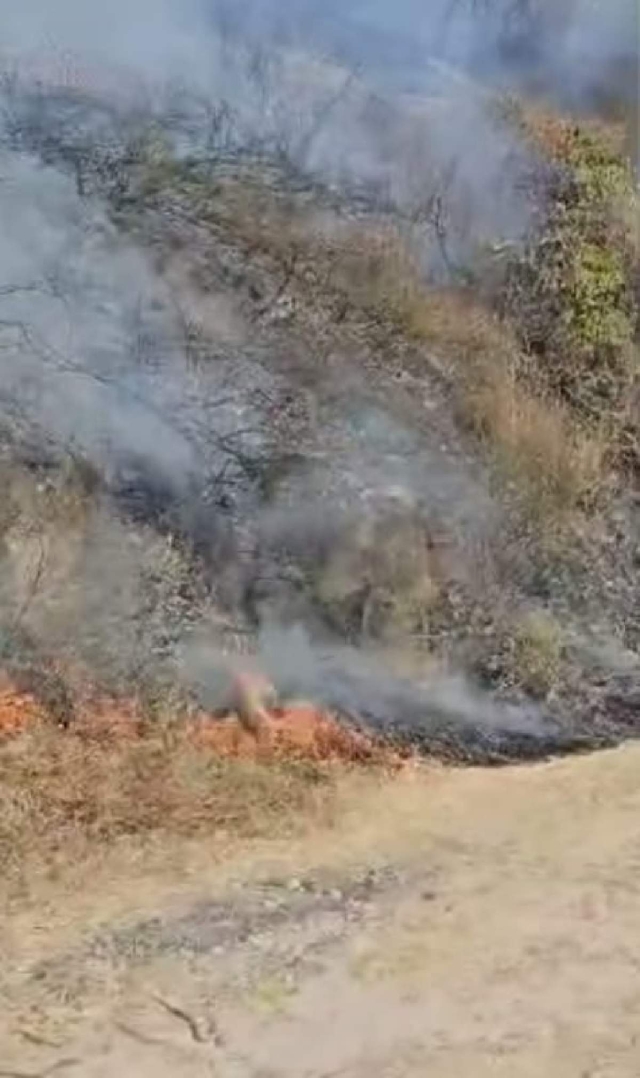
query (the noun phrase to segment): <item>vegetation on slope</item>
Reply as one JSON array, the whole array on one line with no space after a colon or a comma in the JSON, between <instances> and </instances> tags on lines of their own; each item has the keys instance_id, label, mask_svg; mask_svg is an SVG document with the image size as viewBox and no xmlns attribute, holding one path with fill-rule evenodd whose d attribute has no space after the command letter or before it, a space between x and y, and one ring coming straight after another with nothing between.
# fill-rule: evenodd
<instances>
[{"instance_id":1,"label":"vegetation on slope","mask_svg":"<svg viewBox=\"0 0 640 1078\"><path fill-rule=\"evenodd\" d=\"M119 146L87 145L79 155L47 132L47 159L73 166L80 197L106 196L116 222L152 249L161 272L177 251L182 254L190 282L203 293L227 287L259 337L276 324L312 356L308 366L357 360L387 373L391 367L418 380L439 379L445 386L443 397L472 433L465 444L472 454L475 435L497 471L510 523L556 538L568 523L593 523L635 451L637 426L638 254L634 177L612 127L595 126L520 102L501 103L499 122L531 149L530 171L522 177L532 214L525 244L477 254L477 260L443 284L425 273L425 246L447 243L445 211L435 224L372 201L364 207L311 180L285 162L237 153L179 159L160 124L143 127ZM458 596L437 569L424 519L386 520L381 514L371 526L336 536L334 547L286 569L321 623L344 642L434 640L459 630ZM562 678L567 649L552 616L518 610L503 619L498 631L505 638L503 684L546 700L552 696ZM156 581L191 574L191 549L184 550L169 526L169 540ZM268 505L280 479L274 459L260 472L260 505ZM185 357L202 361L198 327L185 321ZM254 629L260 620L243 593L233 611ZM151 624L150 605L140 602L140 618ZM213 561L207 567L211 580L224 571ZM487 598L473 594L474 615ZM477 623L470 617L464 631L472 638ZM142 681L143 666L135 662L132 675ZM531 578L539 571L532 555L528 568ZM131 635L142 640L137 619ZM292 458L290 443L279 459ZM240 465L256 471L252 459ZM173 602L173 584L164 598Z\"/></svg>"}]
</instances>

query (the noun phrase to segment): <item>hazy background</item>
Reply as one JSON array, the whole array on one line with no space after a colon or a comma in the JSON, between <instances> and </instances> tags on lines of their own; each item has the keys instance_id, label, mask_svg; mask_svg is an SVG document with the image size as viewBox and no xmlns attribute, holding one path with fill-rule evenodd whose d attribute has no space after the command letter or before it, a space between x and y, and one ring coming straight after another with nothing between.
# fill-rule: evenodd
<instances>
[{"instance_id":1,"label":"hazy background","mask_svg":"<svg viewBox=\"0 0 640 1078\"><path fill-rule=\"evenodd\" d=\"M545 82L547 90L577 101L601 87L624 62L632 61L637 51L638 9L633 0L436 0L194 0L114 0L109 6L80 0L27 0L19 5L3 0L1 40L5 50L68 50L96 60L129 64L154 79L179 75L191 79L214 80L224 47L241 41L306 49L360 69L396 90L422 90L429 81L429 60L436 58L458 64L493 79L534 78Z\"/></svg>"}]
</instances>

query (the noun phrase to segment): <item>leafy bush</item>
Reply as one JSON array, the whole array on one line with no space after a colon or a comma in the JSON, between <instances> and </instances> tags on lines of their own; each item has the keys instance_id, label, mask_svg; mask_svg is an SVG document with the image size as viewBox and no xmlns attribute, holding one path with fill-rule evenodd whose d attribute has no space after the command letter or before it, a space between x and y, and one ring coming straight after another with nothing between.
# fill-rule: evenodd
<instances>
[{"instance_id":1,"label":"leafy bush","mask_svg":"<svg viewBox=\"0 0 640 1078\"><path fill-rule=\"evenodd\" d=\"M613 131L602 127L585 128L555 114L550 116L520 109L517 113L520 124L544 160L536 165L531 191L534 204L534 222L526 249L510 263L502 305L504 314L514 322L527 354L522 373L566 402L581 420L601 423L607 417L617 426L626 419L638 368L638 312L634 284L638 263L636 225L638 205L632 169L613 138Z\"/></svg>"}]
</instances>

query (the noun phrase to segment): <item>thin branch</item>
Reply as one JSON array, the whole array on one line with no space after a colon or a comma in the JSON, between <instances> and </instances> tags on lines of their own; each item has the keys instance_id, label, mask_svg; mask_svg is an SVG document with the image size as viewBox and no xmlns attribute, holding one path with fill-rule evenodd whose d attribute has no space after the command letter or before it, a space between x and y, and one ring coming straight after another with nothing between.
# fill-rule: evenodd
<instances>
[{"instance_id":1,"label":"thin branch","mask_svg":"<svg viewBox=\"0 0 640 1078\"><path fill-rule=\"evenodd\" d=\"M347 95L349 90L359 74L358 70L348 73L343 83L319 108L314 118L310 130L304 135L294 156L297 163L303 163L307 157L313 144L334 111Z\"/></svg>"},{"instance_id":2,"label":"thin branch","mask_svg":"<svg viewBox=\"0 0 640 1078\"><path fill-rule=\"evenodd\" d=\"M153 1036L142 1032L136 1029L127 1023L119 1021L115 1021L115 1026L119 1031L141 1043L148 1046L165 1045L169 1042L164 1038Z\"/></svg>"},{"instance_id":3,"label":"thin branch","mask_svg":"<svg viewBox=\"0 0 640 1078\"><path fill-rule=\"evenodd\" d=\"M286 291L295 276L295 272L300 253L296 251L291 255L282 280L274 296L262 307L257 310L257 317L262 318L266 317L276 306Z\"/></svg>"},{"instance_id":4,"label":"thin branch","mask_svg":"<svg viewBox=\"0 0 640 1078\"><path fill-rule=\"evenodd\" d=\"M18 1030L20 1036L29 1042L39 1047L45 1047L59 1049L61 1045L40 1034L24 1028Z\"/></svg>"},{"instance_id":5,"label":"thin branch","mask_svg":"<svg viewBox=\"0 0 640 1078\"><path fill-rule=\"evenodd\" d=\"M180 1020L186 1024L194 1041L198 1043L206 1043L207 1039L202 1033L196 1020L186 1011L177 1005L172 1003L159 995L153 993L152 997L161 1007L174 1017Z\"/></svg>"},{"instance_id":6,"label":"thin branch","mask_svg":"<svg viewBox=\"0 0 640 1078\"><path fill-rule=\"evenodd\" d=\"M9 637L15 635L20 629L23 621L38 592L44 571L46 560L46 555L44 545L41 540L38 560L29 586L25 597L22 603L9 626Z\"/></svg>"},{"instance_id":7,"label":"thin branch","mask_svg":"<svg viewBox=\"0 0 640 1078\"><path fill-rule=\"evenodd\" d=\"M14 284L10 285L0 286L0 298L3 298L19 294L41 292L46 290L42 282L33 282L33 283L21 285Z\"/></svg>"}]
</instances>

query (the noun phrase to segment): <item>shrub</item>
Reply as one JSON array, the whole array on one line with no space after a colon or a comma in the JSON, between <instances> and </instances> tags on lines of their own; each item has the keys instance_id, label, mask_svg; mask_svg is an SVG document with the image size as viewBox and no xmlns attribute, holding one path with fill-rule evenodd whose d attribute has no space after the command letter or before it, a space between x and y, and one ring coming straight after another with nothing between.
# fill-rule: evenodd
<instances>
[{"instance_id":1,"label":"shrub","mask_svg":"<svg viewBox=\"0 0 640 1078\"><path fill-rule=\"evenodd\" d=\"M573 165L576 135L564 120L544 117L536 137L554 163L549 172L538 166L535 178L545 180L537 205L536 227L524 252L507 258L506 285L497 304L493 274L474 274L446 289L427 285L410 239L398 222L385 219L346 222L337 218L317 228L304 203L285 193L270 175L246 171L214 181L196 169L179 169L168 186L172 191L180 176L181 197L192 203L199 219L246 250L253 268L282 275L276 296L291 292L297 317L312 315L315 338L321 325L334 332L367 334L368 343L386 346L394 337L411 345L411 362L428 353L430 361L447 372L466 418L538 513L591 504L600 493L611 433L622 426L619 413L626 405L625 392L633 378L632 321L625 245L608 250L605 227L614 217L625 243L631 231L622 209L628 206L627 172L615 150L581 149L580 166ZM353 589L339 599L322 584L323 602L354 630L363 618ZM614 389L611 406L602 410L599 401ZM572 194L563 217L563 187ZM586 407L596 393L599 407ZM614 213L612 190L619 195ZM585 160L590 166L581 180Z\"/></svg>"},{"instance_id":2,"label":"shrub","mask_svg":"<svg viewBox=\"0 0 640 1078\"><path fill-rule=\"evenodd\" d=\"M559 520L562 515L573 510L589 508L600 496L606 463L607 441L601 430L587 430L578 425L562 403L542 395L537 395L519 381L513 365L500 364L487 357L484 363L468 375L465 392L465 410L504 472L511 479L525 505L539 521Z\"/></svg>"},{"instance_id":3,"label":"shrub","mask_svg":"<svg viewBox=\"0 0 640 1078\"><path fill-rule=\"evenodd\" d=\"M637 328L638 314L634 285L638 258L636 228L638 205L632 170L607 128L588 129L559 116L518 111L519 123L543 161L538 161L531 190L535 220L525 250L511 260L501 310L514 322L527 355L522 374L541 379L550 392L564 401L585 423L600 422L607 415L620 425L626 420L632 389L638 374Z\"/></svg>"},{"instance_id":4,"label":"shrub","mask_svg":"<svg viewBox=\"0 0 640 1078\"><path fill-rule=\"evenodd\" d=\"M371 521L363 521L359 527L350 528L348 534L330 551L326 560L318 569L313 583L316 597L329 620L340 630L353 637L365 636L381 639L390 639L402 634L423 631L428 616L438 598L439 590L432 547L425 524L414 514L392 509Z\"/></svg>"},{"instance_id":5,"label":"shrub","mask_svg":"<svg viewBox=\"0 0 640 1078\"><path fill-rule=\"evenodd\" d=\"M546 696L557 685L561 671L563 644L561 631L556 621L544 611L531 611L515 626L514 645L514 673L521 686L529 692L541 696Z\"/></svg>"}]
</instances>

